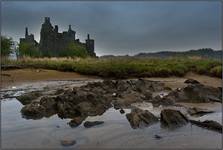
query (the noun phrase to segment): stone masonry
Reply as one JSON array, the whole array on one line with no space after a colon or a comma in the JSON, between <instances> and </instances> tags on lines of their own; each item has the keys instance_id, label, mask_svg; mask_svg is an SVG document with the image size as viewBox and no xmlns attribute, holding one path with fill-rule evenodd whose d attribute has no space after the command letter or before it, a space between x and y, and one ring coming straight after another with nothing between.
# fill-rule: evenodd
<instances>
[{"instance_id":1,"label":"stone masonry","mask_svg":"<svg viewBox=\"0 0 223 150\"><path fill-rule=\"evenodd\" d=\"M40 33L40 42L38 43L35 41L34 36L33 34L28 35L28 29L26 26L25 37L26 38L21 38L20 41L20 43L25 42L25 43L34 44L44 55L48 56L56 56L62 51L66 49L70 43L78 44L85 47L89 55L95 57L96 55L94 51L94 40L92 39L90 39L90 35L88 34L87 38L85 41L85 43L80 42L80 40L75 37L76 32L72 30L71 25L69 25L68 31L65 31L61 33L58 32L58 25L56 25L53 27L50 21L50 19L49 17L45 17L44 23L42 25Z\"/></svg>"}]
</instances>

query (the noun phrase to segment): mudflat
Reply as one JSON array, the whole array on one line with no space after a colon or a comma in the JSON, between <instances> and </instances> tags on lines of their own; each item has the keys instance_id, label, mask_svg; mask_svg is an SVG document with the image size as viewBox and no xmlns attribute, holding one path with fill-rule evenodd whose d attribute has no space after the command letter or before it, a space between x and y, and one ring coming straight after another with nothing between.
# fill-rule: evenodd
<instances>
[{"instance_id":1,"label":"mudflat","mask_svg":"<svg viewBox=\"0 0 223 150\"><path fill-rule=\"evenodd\" d=\"M99 77L94 76L82 75L78 73L72 72L63 72L54 70L44 69L14 69L12 70L2 70L1 75L1 88L4 88L10 86L15 86L24 83L28 83L40 81L65 80L80 80L95 79L99 79ZM189 78L194 79L205 85L213 86L214 87L218 87L222 86L222 79L220 78L212 77L204 75L201 75L190 72L183 77L173 77L161 78L157 77L151 78L147 78L147 79L156 81L160 81L164 82L167 86L169 86L173 88L177 88L181 87L185 85L184 81Z\"/></svg>"},{"instance_id":2,"label":"mudflat","mask_svg":"<svg viewBox=\"0 0 223 150\"><path fill-rule=\"evenodd\" d=\"M25 83L29 83L41 81L64 80L84 80L90 78L96 79L97 77L81 75L77 73L73 72L63 72L54 70L44 69L14 69L12 70L2 70L1 75L1 88L6 88L6 87L19 85Z\"/></svg>"}]
</instances>

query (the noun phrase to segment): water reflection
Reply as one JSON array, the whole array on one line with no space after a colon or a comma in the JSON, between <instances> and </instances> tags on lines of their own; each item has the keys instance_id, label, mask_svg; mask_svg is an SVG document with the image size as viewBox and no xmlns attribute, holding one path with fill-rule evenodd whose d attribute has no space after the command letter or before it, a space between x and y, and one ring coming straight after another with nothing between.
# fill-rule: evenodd
<instances>
[{"instance_id":1,"label":"water reflection","mask_svg":"<svg viewBox=\"0 0 223 150\"><path fill-rule=\"evenodd\" d=\"M159 123L145 128L133 130L130 125L124 114L122 114L117 110L110 108L102 116L87 117L84 121L104 121L104 124L90 128L84 128L83 123L75 128L71 128L67 123L72 119L61 119L56 115L54 115L49 118L43 118L39 120L27 120L21 117L20 109L24 106L15 99L2 101L2 122L2 148L58 148L63 147L60 141L65 139L75 140L76 144L71 147L84 148L139 148L161 148L165 147L172 148L221 148L221 134L197 127L189 124L181 128L171 131L161 128ZM124 109L125 113L130 113L130 109ZM161 136L162 138L158 140L155 135ZM211 117L216 113L213 113ZM219 115L214 117L220 117Z\"/></svg>"}]
</instances>

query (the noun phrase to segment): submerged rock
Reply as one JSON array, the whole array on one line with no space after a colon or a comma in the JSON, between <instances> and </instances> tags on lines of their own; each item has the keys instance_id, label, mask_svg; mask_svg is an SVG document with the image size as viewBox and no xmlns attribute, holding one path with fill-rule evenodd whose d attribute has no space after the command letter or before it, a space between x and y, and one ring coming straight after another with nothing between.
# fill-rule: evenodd
<instances>
[{"instance_id":1,"label":"submerged rock","mask_svg":"<svg viewBox=\"0 0 223 150\"><path fill-rule=\"evenodd\" d=\"M123 114L126 112L122 109L120 109L120 113Z\"/></svg>"},{"instance_id":2,"label":"submerged rock","mask_svg":"<svg viewBox=\"0 0 223 150\"><path fill-rule=\"evenodd\" d=\"M162 137L156 134L155 136L154 134L154 138L157 139L161 139Z\"/></svg>"},{"instance_id":3,"label":"submerged rock","mask_svg":"<svg viewBox=\"0 0 223 150\"><path fill-rule=\"evenodd\" d=\"M222 125L215 121L209 120L203 121L203 122L192 120L190 120L191 123L200 127L206 128L212 130L222 133Z\"/></svg>"},{"instance_id":4,"label":"submerged rock","mask_svg":"<svg viewBox=\"0 0 223 150\"><path fill-rule=\"evenodd\" d=\"M187 124L188 122L188 120L180 111L176 110L169 109L165 109L161 111L161 125L164 127L173 128L180 127Z\"/></svg>"},{"instance_id":5,"label":"submerged rock","mask_svg":"<svg viewBox=\"0 0 223 150\"><path fill-rule=\"evenodd\" d=\"M99 125L104 123L104 121L86 121L84 124L85 129L86 128L90 128L94 126Z\"/></svg>"},{"instance_id":6,"label":"submerged rock","mask_svg":"<svg viewBox=\"0 0 223 150\"><path fill-rule=\"evenodd\" d=\"M135 109L132 109L131 113L126 114L126 118L127 118L132 128L134 129L138 128L142 126L148 126L153 124L157 122L158 122L158 118L153 115L152 113L147 110L142 110L138 108L133 108Z\"/></svg>"},{"instance_id":7,"label":"submerged rock","mask_svg":"<svg viewBox=\"0 0 223 150\"><path fill-rule=\"evenodd\" d=\"M77 143L76 142L75 140L61 140L60 142L62 146L67 146L65 147L70 146L72 146Z\"/></svg>"},{"instance_id":8,"label":"submerged rock","mask_svg":"<svg viewBox=\"0 0 223 150\"><path fill-rule=\"evenodd\" d=\"M86 117L83 117L79 116L74 118L68 123L69 125L69 126L73 128L78 126L83 122Z\"/></svg>"}]
</instances>

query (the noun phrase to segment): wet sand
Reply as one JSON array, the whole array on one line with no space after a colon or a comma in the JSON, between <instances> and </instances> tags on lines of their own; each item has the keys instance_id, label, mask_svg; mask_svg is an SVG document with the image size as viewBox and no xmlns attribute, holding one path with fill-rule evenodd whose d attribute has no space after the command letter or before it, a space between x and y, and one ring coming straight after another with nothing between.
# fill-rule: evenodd
<instances>
[{"instance_id":1,"label":"wet sand","mask_svg":"<svg viewBox=\"0 0 223 150\"><path fill-rule=\"evenodd\" d=\"M19 85L25 83L29 83L41 81L51 81L55 80L59 81L64 80L81 80L96 79L100 79L99 77L93 76L83 75L73 72L63 72L54 70L40 69L13 69L15 70L11 70L3 71L1 73L1 88L5 88L7 87ZM152 78L148 78L146 79L157 81L161 81L163 82L168 86L174 89L179 88L185 86L184 81L187 79L194 79L202 83L202 84L211 86L216 87L221 87L222 85L222 79L213 77L211 77L204 75L200 75L193 73L189 73L182 77L172 77L162 78L156 77Z\"/></svg>"},{"instance_id":2,"label":"wet sand","mask_svg":"<svg viewBox=\"0 0 223 150\"><path fill-rule=\"evenodd\" d=\"M93 79L97 79L97 77L93 76L89 76L81 75L77 73L73 72L63 72L54 70L42 69L15 69L13 70L2 71L1 74L1 88L6 88L11 86L15 86L26 83L29 83L41 81L45 81L62 80L86 80L90 78Z\"/></svg>"},{"instance_id":3,"label":"wet sand","mask_svg":"<svg viewBox=\"0 0 223 150\"><path fill-rule=\"evenodd\" d=\"M222 87L222 79L220 78L212 77L204 75L201 75L190 72L190 73L187 74L183 77L173 77L161 78L157 77L147 78L147 79L155 81L159 81L164 82L166 86L173 88L171 89L181 88L185 86L186 84L183 82L187 79L192 79L196 80L205 85L207 85L215 87Z\"/></svg>"}]
</instances>

